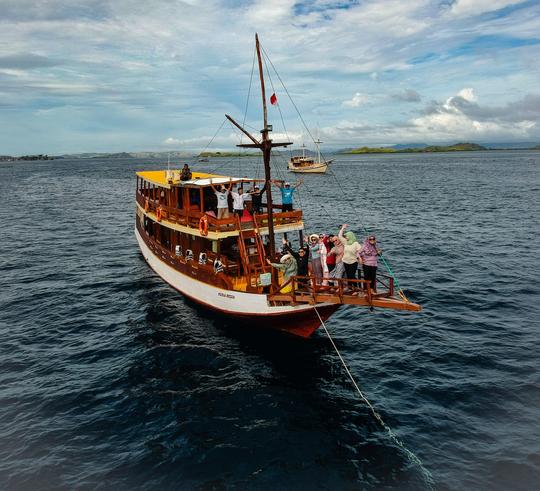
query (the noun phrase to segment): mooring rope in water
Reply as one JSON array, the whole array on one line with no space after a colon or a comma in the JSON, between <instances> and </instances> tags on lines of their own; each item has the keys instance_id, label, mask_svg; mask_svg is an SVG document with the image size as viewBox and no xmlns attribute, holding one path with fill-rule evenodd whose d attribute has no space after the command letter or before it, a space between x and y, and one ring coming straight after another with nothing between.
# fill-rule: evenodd
<instances>
[{"instance_id":1,"label":"mooring rope in water","mask_svg":"<svg viewBox=\"0 0 540 491\"><path fill-rule=\"evenodd\" d=\"M384 422L382 418L361 390L349 369L327 328L315 305L313 308L317 315L325 332L340 360L353 385L363 401L366 403L375 418L386 432L392 441L402 449L407 456L411 463L416 464L420 470L430 490L434 490L434 481L432 475L424 466L422 462L413 452L406 448L404 444L388 425Z\"/></svg>"}]
</instances>

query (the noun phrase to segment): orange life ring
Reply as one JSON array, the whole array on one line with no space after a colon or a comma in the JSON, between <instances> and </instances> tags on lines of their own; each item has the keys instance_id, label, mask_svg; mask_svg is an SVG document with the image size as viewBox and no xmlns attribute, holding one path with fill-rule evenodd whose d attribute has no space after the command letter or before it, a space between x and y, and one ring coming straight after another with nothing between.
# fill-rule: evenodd
<instances>
[{"instance_id":1,"label":"orange life ring","mask_svg":"<svg viewBox=\"0 0 540 491\"><path fill-rule=\"evenodd\" d=\"M162 208L163 207L159 206L156 211L156 218L158 222L161 221L162 217Z\"/></svg>"},{"instance_id":2,"label":"orange life ring","mask_svg":"<svg viewBox=\"0 0 540 491\"><path fill-rule=\"evenodd\" d=\"M149 199L147 196L145 199L144 209L146 213L149 209Z\"/></svg>"},{"instance_id":3,"label":"orange life ring","mask_svg":"<svg viewBox=\"0 0 540 491\"><path fill-rule=\"evenodd\" d=\"M199 225L199 231L202 236L207 236L208 234L208 219L206 215L204 215L200 218Z\"/></svg>"}]
</instances>

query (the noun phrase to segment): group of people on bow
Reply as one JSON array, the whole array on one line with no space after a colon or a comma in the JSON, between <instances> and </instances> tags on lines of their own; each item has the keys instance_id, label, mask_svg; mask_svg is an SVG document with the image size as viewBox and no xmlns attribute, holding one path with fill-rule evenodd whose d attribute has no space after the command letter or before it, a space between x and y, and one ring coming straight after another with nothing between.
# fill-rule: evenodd
<instances>
[{"instance_id":1,"label":"group of people on bow","mask_svg":"<svg viewBox=\"0 0 540 491\"><path fill-rule=\"evenodd\" d=\"M296 252L285 238L282 241L282 255L279 263L267 262L275 268L283 271L285 284L293 276L312 276L312 286L334 288L337 284L336 279L345 278L349 280L363 279L367 281L373 291L377 291L376 275L377 271L378 259L382 251L378 247L375 235L370 235L360 244L357 240L355 234L348 230L348 224L343 224L337 235L321 234L313 234L304 239L304 243ZM344 293L358 294L357 282L349 281ZM292 289L292 285L281 290L285 294ZM306 281L299 280L299 284L303 286L309 286Z\"/></svg>"}]
</instances>

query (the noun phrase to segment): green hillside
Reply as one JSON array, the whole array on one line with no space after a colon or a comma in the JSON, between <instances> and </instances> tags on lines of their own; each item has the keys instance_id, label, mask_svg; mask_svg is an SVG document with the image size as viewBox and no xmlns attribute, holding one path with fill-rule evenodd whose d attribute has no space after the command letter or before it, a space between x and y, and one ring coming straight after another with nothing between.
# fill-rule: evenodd
<instances>
[{"instance_id":1,"label":"green hillside","mask_svg":"<svg viewBox=\"0 0 540 491\"><path fill-rule=\"evenodd\" d=\"M388 153L418 153L441 152L466 151L474 151L487 150L489 149L479 144L471 143L456 143L456 144L445 146L432 145L421 148L408 148L398 149L391 147L376 147L376 148L364 146L356 149L348 150L342 153L349 154Z\"/></svg>"}]
</instances>

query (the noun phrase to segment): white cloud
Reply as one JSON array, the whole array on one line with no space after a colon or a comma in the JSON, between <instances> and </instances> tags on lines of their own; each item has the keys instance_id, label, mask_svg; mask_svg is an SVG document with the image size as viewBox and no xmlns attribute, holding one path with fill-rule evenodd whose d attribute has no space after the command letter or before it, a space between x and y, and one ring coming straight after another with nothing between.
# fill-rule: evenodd
<instances>
[{"instance_id":1,"label":"white cloud","mask_svg":"<svg viewBox=\"0 0 540 491\"><path fill-rule=\"evenodd\" d=\"M520 100L510 102L503 106L480 106L475 103L476 99L472 88L461 89L458 94L447 99L445 103L429 107L425 115L412 119L407 130L426 135L430 135L440 140L456 140L479 141L496 140L501 138L525 140L539 138L540 125L540 96L528 96Z\"/></svg>"},{"instance_id":2,"label":"white cloud","mask_svg":"<svg viewBox=\"0 0 540 491\"><path fill-rule=\"evenodd\" d=\"M475 102L477 99L474 93L474 89L472 88L464 88L459 91L457 95L468 101L473 102Z\"/></svg>"},{"instance_id":3,"label":"white cloud","mask_svg":"<svg viewBox=\"0 0 540 491\"><path fill-rule=\"evenodd\" d=\"M170 137L169 137L163 141L163 144L166 145L179 145L183 142L181 140L176 138Z\"/></svg>"},{"instance_id":4,"label":"white cloud","mask_svg":"<svg viewBox=\"0 0 540 491\"><path fill-rule=\"evenodd\" d=\"M540 31L540 4L533 1L494 15L478 16L517 3L506 0L459 0L446 9L431 0L366 0L348 3L325 0L304 3L293 0L234 2L227 0L188 1L146 0L49 0L3 0L0 22L0 105L11 110L0 112L0 127L15 127L8 136L0 133L1 151L31 152L24 129L31 114L50 114L50 108L58 109L48 125L32 128L36 142L47 142L50 148L36 148L37 153L51 153L66 140L65 128L70 128L72 141L106 142L108 135L125 132L121 145L152 148L162 145L206 146L226 112L241 119L250 79L254 33L258 31L263 45L309 126L321 122L329 131L320 135L329 145L345 136L396 139L438 138L459 132L460 124L471 136L506 131L518 135L538 132L536 112L507 103L521 98L538 83L540 54L534 42ZM272 73L288 129L297 136L303 131L284 106L286 97ZM411 118L412 103L430 99L444 102L432 106L438 110ZM499 101L509 116L505 119L491 105L478 106L477 93L486 101ZM233 134L218 137L214 143L231 147L239 141ZM361 106L363 121L343 124L343 120ZM247 118L258 132L260 116L251 107ZM251 93L253 105L260 106L255 81ZM270 114L277 135L281 130L277 114ZM172 134L182 135L182 139L166 136Z\"/></svg>"},{"instance_id":5,"label":"white cloud","mask_svg":"<svg viewBox=\"0 0 540 491\"><path fill-rule=\"evenodd\" d=\"M358 92L349 100L343 101L342 105L350 107L358 107L364 104L368 101L368 97L365 95Z\"/></svg>"},{"instance_id":6,"label":"white cloud","mask_svg":"<svg viewBox=\"0 0 540 491\"><path fill-rule=\"evenodd\" d=\"M523 3L523 0L455 0L449 10L452 15L459 16L476 16L488 12L492 12L503 8L521 3Z\"/></svg>"}]
</instances>

